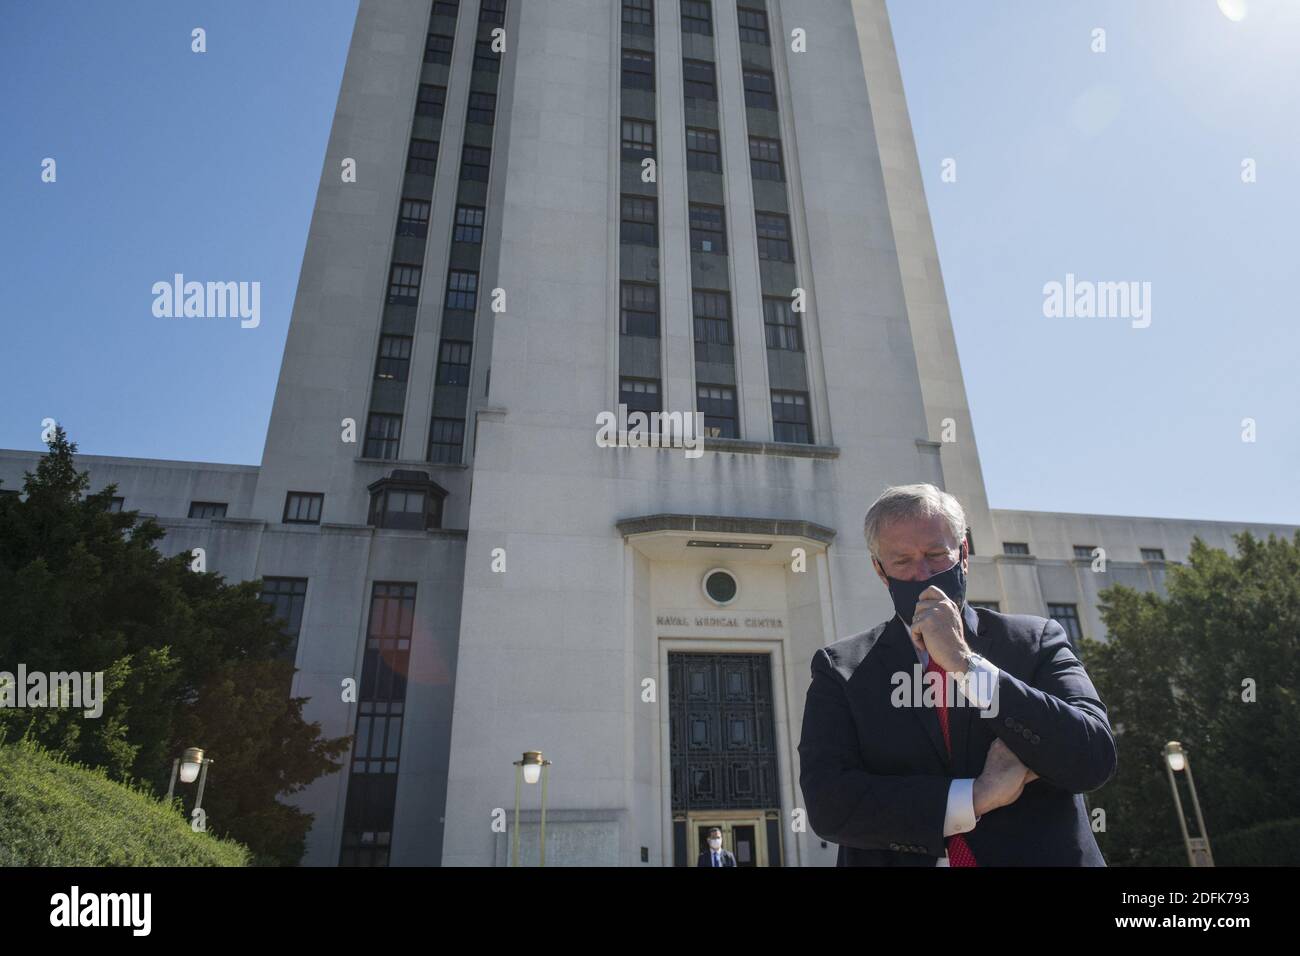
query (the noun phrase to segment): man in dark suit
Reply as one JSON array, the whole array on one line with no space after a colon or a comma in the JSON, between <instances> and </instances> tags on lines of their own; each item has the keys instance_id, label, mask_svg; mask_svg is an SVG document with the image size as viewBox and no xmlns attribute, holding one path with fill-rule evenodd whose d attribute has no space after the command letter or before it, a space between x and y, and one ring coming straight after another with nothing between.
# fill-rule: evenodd
<instances>
[{"instance_id":1,"label":"man in dark suit","mask_svg":"<svg viewBox=\"0 0 1300 956\"><path fill-rule=\"evenodd\" d=\"M1116 772L1116 750L1105 708L1059 623L1038 616L1002 614L965 603L965 580L969 565L964 512L956 499L930 484L888 488L868 511L865 529L875 571L889 590L897 613L888 622L819 649L813 658L799 746L801 785L812 831L839 846L837 865L980 866L1033 865L1104 866L1081 794L1102 787Z\"/></svg>"},{"instance_id":2,"label":"man in dark suit","mask_svg":"<svg viewBox=\"0 0 1300 956\"><path fill-rule=\"evenodd\" d=\"M700 852L697 862L697 867L736 867L737 863L733 853L727 849L722 848L722 833L720 828L714 827L708 833L707 839L708 847Z\"/></svg>"}]
</instances>

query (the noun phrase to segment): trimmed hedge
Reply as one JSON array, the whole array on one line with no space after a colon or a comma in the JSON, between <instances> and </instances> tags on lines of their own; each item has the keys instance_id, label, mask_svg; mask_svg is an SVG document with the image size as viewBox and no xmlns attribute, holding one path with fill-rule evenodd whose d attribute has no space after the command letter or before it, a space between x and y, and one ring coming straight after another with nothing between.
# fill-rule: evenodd
<instances>
[{"instance_id":1,"label":"trimmed hedge","mask_svg":"<svg viewBox=\"0 0 1300 956\"><path fill-rule=\"evenodd\" d=\"M1221 834L1210 833L1210 847L1216 866L1300 866L1300 818L1263 822L1251 827ZM1182 844L1152 854L1140 864L1148 866L1188 866L1186 851Z\"/></svg>"},{"instance_id":2,"label":"trimmed hedge","mask_svg":"<svg viewBox=\"0 0 1300 956\"><path fill-rule=\"evenodd\" d=\"M193 831L177 808L171 808L147 790L111 781L103 772L71 763L29 742L6 744L0 737L0 866L249 866L252 855L242 844Z\"/></svg>"}]
</instances>

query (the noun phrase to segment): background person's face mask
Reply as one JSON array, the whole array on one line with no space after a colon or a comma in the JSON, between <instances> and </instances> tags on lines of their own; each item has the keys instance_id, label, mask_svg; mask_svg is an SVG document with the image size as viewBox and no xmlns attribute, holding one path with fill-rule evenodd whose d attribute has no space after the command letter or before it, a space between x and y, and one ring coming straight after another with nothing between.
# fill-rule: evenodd
<instances>
[{"instance_id":1,"label":"background person's face mask","mask_svg":"<svg viewBox=\"0 0 1300 956\"><path fill-rule=\"evenodd\" d=\"M910 627L920 595L931 586L937 587L960 608L965 600L966 576L962 568L962 562L965 552L964 541L957 562L950 568L923 580L915 581L900 580L886 575L891 598L896 610L905 623Z\"/></svg>"}]
</instances>

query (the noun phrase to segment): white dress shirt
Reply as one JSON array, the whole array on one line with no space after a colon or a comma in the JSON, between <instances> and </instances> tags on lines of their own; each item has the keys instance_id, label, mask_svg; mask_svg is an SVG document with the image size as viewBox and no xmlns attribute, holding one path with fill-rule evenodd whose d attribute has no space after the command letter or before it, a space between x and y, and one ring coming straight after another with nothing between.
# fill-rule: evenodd
<instances>
[{"instance_id":1,"label":"white dress shirt","mask_svg":"<svg viewBox=\"0 0 1300 956\"><path fill-rule=\"evenodd\" d=\"M943 831L945 837L973 830L978 820L973 808L973 788L974 778L956 778L950 782ZM996 666L982 657L976 657L967 673L965 681L957 683L959 691L970 701L982 708L990 706L992 693L1000 671ZM929 654L912 643L913 648L924 672L929 662ZM936 866L949 866L949 860L946 854L937 860Z\"/></svg>"}]
</instances>

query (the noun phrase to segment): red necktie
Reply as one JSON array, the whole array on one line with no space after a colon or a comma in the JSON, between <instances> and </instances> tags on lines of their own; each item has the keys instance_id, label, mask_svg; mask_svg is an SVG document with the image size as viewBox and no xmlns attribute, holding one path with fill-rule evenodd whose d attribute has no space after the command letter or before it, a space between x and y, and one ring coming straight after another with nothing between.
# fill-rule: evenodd
<instances>
[{"instance_id":1,"label":"red necktie","mask_svg":"<svg viewBox=\"0 0 1300 956\"><path fill-rule=\"evenodd\" d=\"M938 694L941 705L938 709L939 720L946 748L951 758L951 745L949 727L948 701L946 699L946 671L931 657L926 668L926 673L937 673L940 677ZM950 867L977 866L973 853L963 835L957 834L946 839Z\"/></svg>"}]
</instances>

